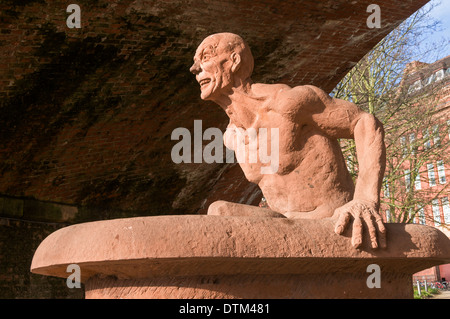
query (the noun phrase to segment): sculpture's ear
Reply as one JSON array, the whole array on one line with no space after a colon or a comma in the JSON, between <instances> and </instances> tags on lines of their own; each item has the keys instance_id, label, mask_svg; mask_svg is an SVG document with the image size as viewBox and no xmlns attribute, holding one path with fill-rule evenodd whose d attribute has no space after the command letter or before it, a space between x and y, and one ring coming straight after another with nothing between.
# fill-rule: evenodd
<instances>
[{"instance_id":1,"label":"sculpture's ear","mask_svg":"<svg viewBox=\"0 0 450 319\"><path fill-rule=\"evenodd\" d=\"M234 73L239 69L241 61L241 58L239 54L235 52L233 52L230 57L233 64L231 68L231 71Z\"/></svg>"}]
</instances>

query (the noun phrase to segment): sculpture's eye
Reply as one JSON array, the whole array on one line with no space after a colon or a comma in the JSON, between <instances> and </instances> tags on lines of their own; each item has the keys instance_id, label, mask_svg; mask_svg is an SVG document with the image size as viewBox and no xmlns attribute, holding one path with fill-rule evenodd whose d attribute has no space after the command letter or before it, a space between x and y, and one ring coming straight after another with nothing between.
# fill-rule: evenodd
<instances>
[{"instance_id":1,"label":"sculpture's eye","mask_svg":"<svg viewBox=\"0 0 450 319\"><path fill-rule=\"evenodd\" d=\"M212 56L212 53L211 48L207 47L209 48L205 48L202 53L201 57L201 61L204 62L205 62L209 61Z\"/></svg>"}]
</instances>

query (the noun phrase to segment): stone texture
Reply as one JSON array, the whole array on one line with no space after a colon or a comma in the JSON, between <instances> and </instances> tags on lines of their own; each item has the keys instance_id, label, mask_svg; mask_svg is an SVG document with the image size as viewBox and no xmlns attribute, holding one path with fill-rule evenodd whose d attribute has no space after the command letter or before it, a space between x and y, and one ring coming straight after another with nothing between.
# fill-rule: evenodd
<instances>
[{"instance_id":1,"label":"stone texture","mask_svg":"<svg viewBox=\"0 0 450 319\"><path fill-rule=\"evenodd\" d=\"M263 210L259 207L220 200L210 204L207 215L243 216L260 215L310 219L336 218L336 233L340 234L352 220L353 224L352 244L357 247L361 244L364 224L367 228L373 247L385 247L385 228L379 211L381 186L386 164L386 155L383 124L373 115L365 112L354 103L332 97L316 86L306 85L292 87L284 84L255 83L252 79L254 60L250 47L240 35L225 32L210 35L203 40L196 50L190 70L194 75L200 87L200 95L203 100L212 101L219 105L230 119L222 141L227 148L233 150L246 178L260 187L268 207ZM339 139L354 139L359 169L355 184L349 173L339 143Z\"/></svg>"},{"instance_id":2,"label":"stone texture","mask_svg":"<svg viewBox=\"0 0 450 319\"><path fill-rule=\"evenodd\" d=\"M134 280L117 279L113 277L104 278L94 277L86 282L86 299L142 299L146 298L195 299L319 299L368 299L377 298L386 299L393 298L406 299L411 298L411 279L409 275L397 272L383 272L383 278L382 289L369 289L366 284L368 274L361 268L359 273L326 273L301 275L297 274L281 275L248 275L226 276L222 275L210 276L166 277L159 277L150 279ZM312 262L308 266L320 268L324 264L316 264ZM340 266L343 263L337 262L336 264Z\"/></svg>"},{"instance_id":3,"label":"stone texture","mask_svg":"<svg viewBox=\"0 0 450 319\"><path fill-rule=\"evenodd\" d=\"M142 217L93 222L74 225L58 230L46 238L37 249L31 265L31 272L38 274L68 278L67 265L75 263L81 267L81 279L86 288L86 298L302 298L412 298L411 275L421 269L450 261L450 241L441 231L428 226L409 224L387 224L388 234L388 248L384 250L371 249L369 242L364 242L361 250L352 248L350 235L346 233L342 236L333 233L333 222L329 220L296 220L284 218L208 216L185 215ZM381 289L370 289L366 286L367 266L374 263L381 267Z\"/></svg>"}]
</instances>

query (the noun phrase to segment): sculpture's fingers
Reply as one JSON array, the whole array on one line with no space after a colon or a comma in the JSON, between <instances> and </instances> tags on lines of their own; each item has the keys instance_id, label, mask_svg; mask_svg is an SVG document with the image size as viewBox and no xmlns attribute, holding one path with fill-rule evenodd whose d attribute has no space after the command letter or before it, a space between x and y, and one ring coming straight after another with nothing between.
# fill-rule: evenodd
<instances>
[{"instance_id":1,"label":"sculpture's fingers","mask_svg":"<svg viewBox=\"0 0 450 319\"><path fill-rule=\"evenodd\" d=\"M352 244L355 248L359 248L361 246L362 242L362 237L363 227L362 223L361 218L360 216L356 216L354 219L353 223L352 238Z\"/></svg>"},{"instance_id":2,"label":"sculpture's fingers","mask_svg":"<svg viewBox=\"0 0 450 319\"><path fill-rule=\"evenodd\" d=\"M363 213L363 218L368 228L371 243L371 247L374 249L378 248L377 237L377 232L375 227L374 222L372 218L372 214L370 210L369 209L365 209Z\"/></svg>"},{"instance_id":3,"label":"sculpture's fingers","mask_svg":"<svg viewBox=\"0 0 450 319\"><path fill-rule=\"evenodd\" d=\"M335 233L339 235L341 235L345 229L350 220L351 216L350 212L346 211L348 212L341 213L339 216L338 220L335 225Z\"/></svg>"},{"instance_id":4,"label":"sculpture's fingers","mask_svg":"<svg viewBox=\"0 0 450 319\"><path fill-rule=\"evenodd\" d=\"M378 235L379 243L381 248L384 249L387 247L386 238L386 229L383 222L382 218L380 214L376 214L375 219L378 231Z\"/></svg>"}]
</instances>

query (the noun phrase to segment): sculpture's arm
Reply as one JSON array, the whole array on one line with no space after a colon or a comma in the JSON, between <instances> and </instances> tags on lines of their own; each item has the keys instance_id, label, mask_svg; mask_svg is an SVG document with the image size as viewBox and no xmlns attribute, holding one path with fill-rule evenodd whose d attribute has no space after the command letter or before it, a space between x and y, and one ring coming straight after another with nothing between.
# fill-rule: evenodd
<instances>
[{"instance_id":1,"label":"sculpture's arm","mask_svg":"<svg viewBox=\"0 0 450 319\"><path fill-rule=\"evenodd\" d=\"M302 92L298 112L299 119L302 118L316 126L331 138L350 138L355 140L359 169L353 200L335 210L334 216L337 220L335 231L340 235L353 218L353 225L352 242L355 247L359 247L362 243L363 224L365 223L369 231L372 247L377 248L378 246L385 247L385 230L379 210L381 186L385 168L386 156L383 126L373 115L364 112L353 103L331 97L318 88L311 86L301 87Z\"/></svg>"},{"instance_id":2,"label":"sculpture's arm","mask_svg":"<svg viewBox=\"0 0 450 319\"><path fill-rule=\"evenodd\" d=\"M381 122L371 114L365 112L360 109L353 103L343 100L333 98L329 98L324 101L323 111L310 116L318 127L328 135L334 138L347 138L354 139L359 168L358 177L355 189L354 198L369 201L379 205L381 185L385 169L386 159L386 153L384 141L384 131Z\"/></svg>"},{"instance_id":3,"label":"sculpture's arm","mask_svg":"<svg viewBox=\"0 0 450 319\"><path fill-rule=\"evenodd\" d=\"M354 128L354 137L359 168L358 178L355 189L354 198L368 200L379 205L381 186L386 164L386 153L384 141L384 132L381 122L372 115L364 112L358 119Z\"/></svg>"},{"instance_id":4,"label":"sculpture's arm","mask_svg":"<svg viewBox=\"0 0 450 319\"><path fill-rule=\"evenodd\" d=\"M386 248L386 233L379 210L381 185L385 169L386 155L384 141L384 133L382 125L373 115L366 113L360 112L350 129L353 133L353 137L355 141L359 170L353 200L343 206L336 209L335 216L338 220L336 224L335 232L341 235L352 217L353 219L353 229L352 242L355 247L359 247L362 243L363 222L365 223L369 231L372 248L382 247ZM349 106L345 101L333 100L334 104L338 107L343 108Z\"/></svg>"},{"instance_id":5,"label":"sculpture's arm","mask_svg":"<svg viewBox=\"0 0 450 319\"><path fill-rule=\"evenodd\" d=\"M358 179L355 190L354 198L370 201L379 204L380 191L386 163L386 153L384 141L384 130L381 122L372 115L361 110L358 106L351 102L331 97L320 89L313 86L305 86L294 89L300 90L298 94L299 105L295 111L297 118L297 122L305 122L316 127L330 137L336 139L340 138L353 139L355 140L357 158L359 165Z\"/></svg>"}]
</instances>

